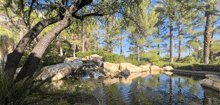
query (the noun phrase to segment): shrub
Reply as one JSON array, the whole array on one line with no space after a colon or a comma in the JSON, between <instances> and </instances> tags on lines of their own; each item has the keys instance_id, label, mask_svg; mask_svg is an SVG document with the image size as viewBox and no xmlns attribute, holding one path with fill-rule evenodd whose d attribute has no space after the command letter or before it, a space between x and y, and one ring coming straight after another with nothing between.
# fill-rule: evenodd
<instances>
[{"instance_id":1,"label":"shrub","mask_svg":"<svg viewBox=\"0 0 220 105\"><path fill-rule=\"evenodd\" d=\"M157 52L155 50L151 50L150 53L143 53L145 52L141 53L141 56L145 57L151 62L159 62L159 58L160 58L158 54L157 56Z\"/></svg>"},{"instance_id":2,"label":"shrub","mask_svg":"<svg viewBox=\"0 0 220 105\"><path fill-rule=\"evenodd\" d=\"M8 77L4 71L0 72L0 105L21 105L28 104L36 102L35 100L29 100L29 102L27 102L28 98L32 97L36 97L35 93L40 90L41 86L45 84L44 83L49 81L52 77L49 78L45 80L40 82L40 83L33 85L34 81L34 79L41 73L36 73L31 79L27 80L25 79L20 81L16 83L14 83L13 79ZM45 97L48 98L50 97Z\"/></svg>"},{"instance_id":3,"label":"shrub","mask_svg":"<svg viewBox=\"0 0 220 105\"><path fill-rule=\"evenodd\" d=\"M82 58L86 56L89 56L93 54L97 54L101 56L103 56L103 60L108 62L115 63L125 62L125 57L123 56L119 56L121 55L111 53L104 51L95 51L93 52L77 52L77 56L78 58Z\"/></svg>"},{"instance_id":4,"label":"shrub","mask_svg":"<svg viewBox=\"0 0 220 105\"><path fill-rule=\"evenodd\" d=\"M210 63L215 64L220 64L220 57L218 58L216 58L210 61Z\"/></svg>"},{"instance_id":5,"label":"shrub","mask_svg":"<svg viewBox=\"0 0 220 105\"><path fill-rule=\"evenodd\" d=\"M181 59L181 63L195 63L196 61L194 57L190 55L188 56L184 57L186 58Z\"/></svg>"},{"instance_id":6,"label":"shrub","mask_svg":"<svg viewBox=\"0 0 220 105\"><path fill-rule=\"evenodd\" d=\"M90 51L86 52L77 52L77 57L79 58L83 58L83 57L92 55L92 52L88 52Z\"/></svg>"}]
</instances>

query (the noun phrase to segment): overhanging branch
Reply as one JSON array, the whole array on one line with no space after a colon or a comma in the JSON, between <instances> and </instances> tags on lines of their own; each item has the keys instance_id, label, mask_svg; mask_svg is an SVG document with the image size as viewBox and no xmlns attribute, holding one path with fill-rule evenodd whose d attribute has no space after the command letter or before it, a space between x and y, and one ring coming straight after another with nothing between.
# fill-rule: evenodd
<instances>
[{"instance_id":1,"label":"overhanging branch","mask_svg":"<svg viewBox=\"0 0 220 105\"><path fill-rule=\"evenodd\" d=\"M92 16L101 16L115 14L113 13L105 13L107 14L103 13L89 13L91 14L87 14L80 16L74 15L76 14L72 15L72 16L78 19L83 20L84 20L84 18Z\"/></svg>"}]
</instances>

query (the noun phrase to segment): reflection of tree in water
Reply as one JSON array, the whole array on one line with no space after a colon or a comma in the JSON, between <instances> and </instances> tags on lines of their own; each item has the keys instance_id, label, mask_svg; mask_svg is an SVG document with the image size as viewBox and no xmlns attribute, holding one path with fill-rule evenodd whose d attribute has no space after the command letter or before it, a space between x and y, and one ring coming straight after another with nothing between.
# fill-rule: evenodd
<instances>
[{"instance_id":1,"label":"reflection of tree in water","mask_svg":"<svg viewBox=\"0 0 220 105\"><path fill-rule=\"evenodd\" d=\"M203 96L203 92L199 84L199 81L192 78L173 76L171 77L163 75L149 75L148 77L144 78L139 78L133 79L132 83L129 85L130 84L125 84L121 82L118 84L114 84L107 86L103 86L103 91L105 92L104 96L103 96L105 100L103 104L111 105L113 104L120 105L129 104L133 105L148 104L195 104L200 104L207 103L207 104L220 102L219 101L211 102L215 99L209 97L209 96L204 97L204 102L202 98Z\"/></svg>"},{"instance_id":2,"label":"reflection of tree in water","mask_svg":"<svg viewBox=\"0 0 220 105\"><path fill-rule=\"evenodd\" d=\"M133 105L147 104L151 104L150 97L148 95L153 93L149 93L144 90L145 86L146 87L144 83L145 81L145 79L143 78L138 78L133 80L131 85L130 94L129 96L131 101L129 102Z\"/></svg>"},{"instance_id":3,"label":"reflection of tree in water","mask_svg":"<svg viewBox=\"0 0 220 105\"><path fill-rule=\"evenodd\" d=\"M120 98L123 98L119 95L118 88L118 84L114 83L116 84L112 84L109 86L105 86L106 98L106 103L109 105L117 105L121 104L121 101L119 100L123 100Z\"/></svg>"}]
</instances>

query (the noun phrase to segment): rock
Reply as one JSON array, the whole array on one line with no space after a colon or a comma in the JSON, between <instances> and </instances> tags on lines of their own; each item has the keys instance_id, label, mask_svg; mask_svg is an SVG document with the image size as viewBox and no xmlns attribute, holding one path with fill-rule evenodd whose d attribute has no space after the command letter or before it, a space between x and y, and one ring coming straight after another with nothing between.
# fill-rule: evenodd
<instances>
[{"instance_id":1,"label":"rock","mask_svg":"<svg viewBox=\"0 0 220 105\"><path fill-rule=\"evenodd\" d=\"M220 92L220 82L218 82L208 79L203 79L201 83L201 85L212 89Z\"/></svg>"},{"instance_id":2,"label":"rock","mask_svg":"<svg viewBox=\"0 0 220 105\"><path fill-rule=\"evenodd\" d=\"M140 67L133 65L130 63L121 63L120 66L120 70L122 71L126 69L127 69L131 72L142 72L142 69Z\"/></svg>"},{"instance_id":3,"label":"rock","mask_svg":"<svg viewBox=\"0 0 220 105\"><path fill-rule=\"evenodd\" d=\"M154 65L153 64L150 68L151 71L159 71L164 70L158 66Z\"/></svg>"},{"instance_id":4,"label":"rock","mask_svg":"<svg viewBox=\"0 0 220 105\"><path fill-rule=\"evenodd\" d=\"M167 71L172 70L173 70L173 67L171 66L166 66L162 68Z\"/></svg>"},{"instance_id":5,"label":"rock","mask_svg":"<svg viewBox=\"0 0 220 105\"><path fill-rule=\"evenodd\" d=\"M44 80L49 77L51 76L55 76L50 80L52 81L59 80L72 73L77 69L80 68L83 63L81 60L77 59L76 59L71 62L64 63L53 65L47 66L42 68L42 72L37 78L37 80Z\"/></svg>"},{"instance_id":6,"label":"rock","mask_svg":"<svg viewBox=\"0 0 220 105\"><path fill-rule=\"evenodd\" d=\"M119 74L125 77L125 78L129 76L130 74L130 72L127 68L125 69L121 72Z\"/></svg>"},{"instance_id":7,"label":"rock","mask_svg":"<svg viewBox=\"0 0 220 105\"><path fill-rule=\"evenodd\" d=\"M119 71L119 64L115 63L104 62L103 65L104 69L108 70L110 72L114 73Z\"/></svg>"},{"instance_id":8,"label":"rock","mask_svg":"<svg viewBox=\"0 0 220 105\"><path fill-rule=\"evenodd\" d=\"M211 74L208 74L204 76L207 77L209 79L220 83L220 77L216 75Z\"/></svg>"},{"instance_id":9,"label":"rock","mask_svg":"<svg viewBox=\"0 0 220 105\"><path fill-rule=\"evenodd\" d=\"M94 63L100 67L104 65L103 64L104 62L100 60L92 60Z\"/></svg>"},{"instance_id":10,"label":"rock","mask_svg":"<svg viewBox=\"0 0 220 105\"><path fill-rule=\"evenodd\" d=\"M82 61L86 61L87 59L86 58L82 58Z\"/></svg>"},{"instance_id":11,"label":"rock","mask_svg":"<svg viewBox=\"0 0 220 105\"><path fill-rule=\"evenodd\" d=\"M66 58L64 61L64 63L71 62L73 62L75 60L81 60L78 58Z\"/></svg>"},{"instance_id":12,"label":"rock","mask_svg":"<svg viewBox=\"0 0 220 105\"><path fill-rule=\"evenodd\" d=\"M103 56L100 56L96 54L94 54L89 57L91 61L92 60L98 60L103 61Z\"/></svg>"},{"instance_id":13,"label":"rock","mask_svg":"<svg viewBox=\"0 0 220 105\"><path fill-rule=\"evenodd\" d=\"M88 56L83 57L86 59L84 60L90 60L90 57Z\"/></svg>"},{"instance_id":14,"label":"rock","mask_svg":"<svg viewBox=\"0 0 220 105\"><path fill-rule=\"evenodd\" d=\"M141 71L150 71L150 66L148 65L142 65L138 66L143 70Z\"/></svg>"},{"instance_id":15,"label":"rock","mask_svg":"<svg viewBox=\"0 0 220 105\"><path fill-rule=\"evenodd\" d=\"M57 88L59 89L64 83L64 81L63 80L59 80L59 81L52 82L52 85Z\"/></svg>"},{"instance_id":16,"label":"rock","mask_svg":"<svg viewBox=\"0 0 220 105\"><path fill-rule=\"evenodd\" d=\"M113 77L117 75L119 73L114 73L110 72L107 70L103 68L100 70L101 73L108 77Z\"/></svg>"},{"instance_id":17,"label":"rock","mask_svg":"<svg viewBox=\"0 0 220 105\"><path fill-rule=\"evenodd\" d=\"M148 63L145 65L150 67L151 65L152 64Z\"/></svg>"}]
</instances>

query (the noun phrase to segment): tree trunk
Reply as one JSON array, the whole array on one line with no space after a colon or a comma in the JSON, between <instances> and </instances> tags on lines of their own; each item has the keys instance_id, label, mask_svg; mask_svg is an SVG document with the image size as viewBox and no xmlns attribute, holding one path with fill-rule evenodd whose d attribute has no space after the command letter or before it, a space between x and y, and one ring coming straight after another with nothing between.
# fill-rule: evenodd
<instances>
[{"instance_id":1,"label":"tree trunk","mask_svg":"<svg viewBox=\"0 0 220 105\"><path fill-rule=\"evenodd\" d=\"M45 19L39 22L27 33L26 34L19 42L13 52L9 54L7 58L8 58L6 63L5 70L5 71L9 71L10 73L11 74L7 74L12 78L13 78L19 62L27 48L35 38L39 35L42 30L48 26L57 22L63 18L64 17L57 15L59 16L54 17L50 19Z\"/></svg>"},{"instance_id":2,"label":"tree trunk","mask_svg":"<svg viewBox=\"0 0 220 105\"><path fill-rule=\"evenodd\" d=\"M76 54L76 43L74 41L73 46L73 58L77 57L75 56Z\"/></svg>"},{"instance_id":3,"label":"tree trunk","mask_svg":"<svg viewBox=\"0 0 220 105\"><path fill-rule=\"evenodd\" d=\"M207 11L205 12L206 20L206 24L204 34L204 62L205 64L209 64L209 46L211 38L211 29L212 25L211 27L212 20L212 16L210 15L212 15L210 9L211 9L211 5L209 3L208 6L206 8Z\"/></svg>"},{"instance_id":4,"label":"tree trunk","mask_svg":"<svg viewBox=\"0 0 220 105\"><path fill-rule=\"evenodd\" d=\"M172 23L174 22L171 22L170 26L171 24L170 29L170 62L173 63L173 27Z\"/></svg>"},{"instance_id":5,"label":"tree trunk","mask_svg":"<svg viewBox=\"0 0 220 105\"><path fill-rule=\"evenodd\" d=\"M83 25L84 27L83 22L82 20L81 33L82 36L81 37L82 48L82 52L85 52L85 38L84 33L84 29Z\"/></svg>"},{"instance_id":6,"label":"tree trunk","mask_svg":"<svg viewBox=\"0 0 220 105\"><path fill-rule=\"evenodd\" d=\"M172 103L173 101L173 77L170 77L170 97L169 102Z\"/></svg>"},{"instance_id":7,"label":"tree trunk","mask_svg":"<svg viewBox=\"0 0 220 105\"><path fill-rule=\"evenodd\" d=\"M191 51L190 53L191 47L189 45L189 55L191 55Z\"/></svg>"},{"instance_id":8,"label":"tree trunk","mask_svg":"<svg viewBox=\"0 0 220 105\"><path fill-rule=\"evenodd\" d=\"M180 37L179 40L179 49L177 62L178 61L182 60L181 59L181 52L182 44L181 43L182 39ZM179 33L178 31L178 36L181 36L182 32L182 29L180 25L181 25L180 20L178 20L178 29ZM181 15L179 13L179 18L181 18Z\"/></svg>"},{"instance_id":9,"label":"tree trunk","mask_svg":"<svg viewBox=\"0 0 220 105\"><path fill-rule=\"evenodd\" d=\"M109 46L110 44L110 53L113 53L112 45L112 41L111 39L110 42ZM110 36L110 39L113 37L111 36Z\"/></svg>"},{"instance_id":10,"label":"tree trunk","mask_svg":"<svg viewBox=\"0 0 220 105\"><path fill-rule=\"evenodd\" d=\"M122 47L122 33L121 31L120 42L120 54L121 56L123 52L122 49L123 45Z\"/></svg>"},{"instance_id":11,"label":"tree trunk","mask_svg":"<svg viewBox=\"0 0 220 105\"><path fill-rule=\"evenodd\" d=\"M160 54L160 42L159 41L160 37L160 33L159 24L157 28L158 28L158 41L157 45L158 49L157 47L158 51L157 55L159 56ZM159 21L160 21L160 20L159 19Z\"/></svg>"},{"instance_id":12,"label":"tree trunk","mask_svg":"<svg viewBox=\"0 0 220 105\"><path fill-rule=\"evenodd\" d=\"M59 42L60 54L61 58L63 56L63 52L62 45L62 40L60 38Z\"/></svg>"},{"instance_id":13,"label":"tree trunk","mask_svg":"<svg viewBox=\"0 0 220 105\"><path fill-rule=\"evenodd\" d=\"M170 23L170 62L173 63L173 23L175 12L174 14L174 10L175 9L171 8L169 17Z\"/></svg>"},{"instance_id":14,"label":"tree trunk","mask_svg":"<svg viewBox=\"0 0 220 105\"><path fill-rule=\"evenodd\" d=\"M25 64L19 73L16 78L15 83L27 77L28 79L32 77L37 69L38 69L38 64L39 64L42 57L45 52L45 51L50 44L60 33L60 32L72 24L73 20L73 18L68 16L65 16L64 19L59 22L58 25L57 25L42 38L37 44L32 51L28 59L25 63Z\"/></svg>"},{"instance_id":15,"label":"tree trunk","mask_svg":"<svg viewBox=\"0 0 220 105\"><path fill-rule=\"evenodd\" d=\"M138 43L137 50L137 61L140 61L140 45Z\"/></svg>"},{"instance_id":16,"label":"tree trunk","mask_svg":"<svg viewBox=\"0 0 220 105\"><path fill-rule=\"evenodd\" d=\"M212 60L213 60L214 56L214 52L210 50L210 52L209 59ZM215 25L213 21L212 28L213 29L211 35L211 39L214 37L214 25ZM212 42L210 39L210 49L212 45Z\"/></svg>"},{"instance_id":17,"label":"tree trunk","mask_svg":"<svg viewBox=\"0 0 220 105\"><path fill-rule=\"evenodd\" d=\"M111 52L111 44L109 30L109 25L108 18L106 22L107 22L107 30L106 28L107 36L107 52Z\"/></svg>"},{"instance_id":18,"label":"tree trunk","mask_svg":"<svg viewBox=\"0 0 220 105\"><path fill-rule=\"evenodd\" d=\"M200 57L201 53L200 55L201 52L199 48L200 47L197 48L198 58L200 58Z\"/></svg>"},{"instance_id":19,"label":"tree trunk","mask_svg":"<svg viewBox=\"0 0 220 105\"><path fill-rule=\"evenodd\" d=\"M19 32L20 36L20 40L23 38L24 32L23 33L24 29L22 27L20 30L20 34Z\"/></svg>"},{"instance_id":20,"label":"tree trunk","mask_svg":"<svg viewBox=\"0 0 220 105\"><path fill-rule=\"evenodd\" d=\"M85 45L85 47L86 51L90 51L90 47L91 47L88 40L87 42L86 40Z\"/></svg>"}]
</instances>

